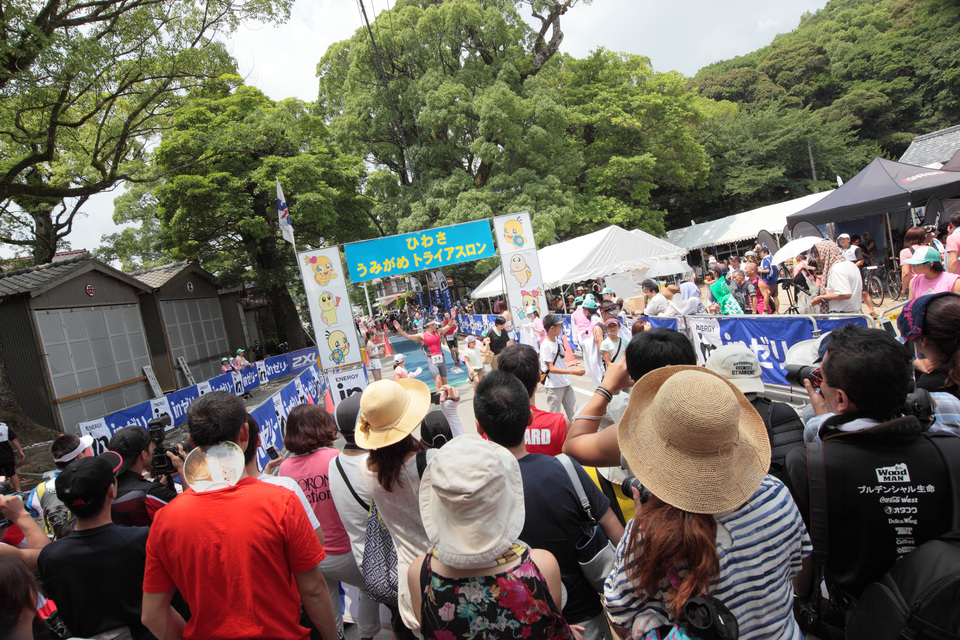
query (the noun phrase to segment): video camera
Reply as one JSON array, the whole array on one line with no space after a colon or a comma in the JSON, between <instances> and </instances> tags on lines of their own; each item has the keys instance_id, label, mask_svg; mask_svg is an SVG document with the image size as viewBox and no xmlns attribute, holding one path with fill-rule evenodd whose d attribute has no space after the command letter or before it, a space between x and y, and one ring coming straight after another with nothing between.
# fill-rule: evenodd
<instances>
[{"instance_id":1,"label":"video camera","mask_svg":"<svg viewBox=\"0 0 960 640\"><path fill-rule=\"evenodd\" d=\"M176 447L164 444L165 436L165 428L171 424L170 415L165 413L148 421L148 428L150 436L155 445L152 458L153 472L154 476L164 475L173 476L177 471L166 454L169 451L176 455L180 455Z\"/></svg>"}]
</instances>

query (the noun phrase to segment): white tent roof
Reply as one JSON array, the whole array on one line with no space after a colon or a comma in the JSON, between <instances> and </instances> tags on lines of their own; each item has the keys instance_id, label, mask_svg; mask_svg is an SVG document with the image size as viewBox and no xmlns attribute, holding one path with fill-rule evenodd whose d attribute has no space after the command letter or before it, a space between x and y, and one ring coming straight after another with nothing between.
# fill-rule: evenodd
<instances>
[{"instance_id":1,"label":"white tent roof","mask_svg":"<svg viewBox=\"0 0 960 640\"><path fill-rule=\"evenodd\" d=\"M781 233L786 223L787 216L805 209L830 194L830 190L736 214L717 220L672 230L667 232L668 241L683 248L684 252L701 247L726 244L757 237L758 231L765 230L775 234Z\"/></svg>"},{"instance_id":2,"label":"white tent roof","mask_svg":"<svg viewBox=\"0 0 960 640\"><path fill-rule=\"evenodd\" d=\"M602 230L539 249L538 254L543 283L547 289L588 279L645 268L661 258L678 258L685 252L682 248L639 230L628 232L615 224ZM475 298L485 298L504 295L503 283L499 266L471 295Z\"/></svg>"}]
</instances>

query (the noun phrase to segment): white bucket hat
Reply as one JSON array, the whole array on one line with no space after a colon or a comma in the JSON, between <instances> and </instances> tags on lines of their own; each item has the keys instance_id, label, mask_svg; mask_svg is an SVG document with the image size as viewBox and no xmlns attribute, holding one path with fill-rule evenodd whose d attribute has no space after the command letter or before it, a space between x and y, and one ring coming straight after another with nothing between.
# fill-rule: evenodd
<instances>
[{"instance_id":1,"label":"white bucket hat","mask_svg":"<svg viewBox=\"0 0 960 640\"><path fill-rule=\"evenodd\" d=\"M419 496L421 515L425 530L438 560L451 567L467 569L489 567L516 542L524 525L525 513L522 479L518 462L508 450L472 433L453 438L431 460L422 478Z\"/></svg>"}]
</instances>

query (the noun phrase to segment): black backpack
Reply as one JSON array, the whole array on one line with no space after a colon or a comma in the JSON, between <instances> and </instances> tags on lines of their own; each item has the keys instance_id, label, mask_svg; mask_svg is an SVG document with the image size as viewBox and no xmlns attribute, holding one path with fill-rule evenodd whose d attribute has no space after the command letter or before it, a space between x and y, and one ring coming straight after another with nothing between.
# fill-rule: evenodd
<instances>
[{"instance_id":1,"label":"black backpack","mask_svg":"<svg viewBox=\"0 0 960 640\"><path fill-rule=\"evenodd\" d=\"M771 465L768 473L782 478L781 474L785 458L789 451L797 447L803 446L804 423L794 409L785 403L775 402L762 397L757 397L752 403L764 422L771 445Z\"/></svg>"},{"instance_id":2,"label":"black backpack","mask_svg":"<svg viewBox=\"0 0 960 640\"><path fill-rule=\"evenodd\" d=\"M922 544L915 550L898 561L880 581L869 584L864 591L847 624L846 640L960 640L960 529Z\"/></svg>"}]
</instances>

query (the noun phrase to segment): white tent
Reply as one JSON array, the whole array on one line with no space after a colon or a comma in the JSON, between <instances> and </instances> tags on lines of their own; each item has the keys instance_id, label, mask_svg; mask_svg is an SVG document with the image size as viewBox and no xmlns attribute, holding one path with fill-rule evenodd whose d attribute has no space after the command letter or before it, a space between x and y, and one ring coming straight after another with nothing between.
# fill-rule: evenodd
<instances>
[{"instance_id":1,"label":"white tent","mask_svg":"<svg viewBox=\"0 0 960 640\"><path fill-rule=\"evenodd\" d=\"M805 209L830 194L834 190L830 190L736 214L721 219L672 230L667 232L667 241L682 248L684 253L697 248L732 243L756 237L759 231L766 230L775 234L781 233L786 223L787 216Z\"/></svg>"},{"instance_id":2,"label":"white tent","mask_svg":"<svg viewBox=\"0 0 960 640\"><path fill-rule=\"evenodd\" d=\"M678 258L686 252L677 246L639 230L629 232L614 224L602 230L539 249L538 254L544 287L550 288L585 280L649 267L655 261L665 258ZM505 294L499 266L472 294L472 298L488 298Z\"/></svg>"}]
</instances>

